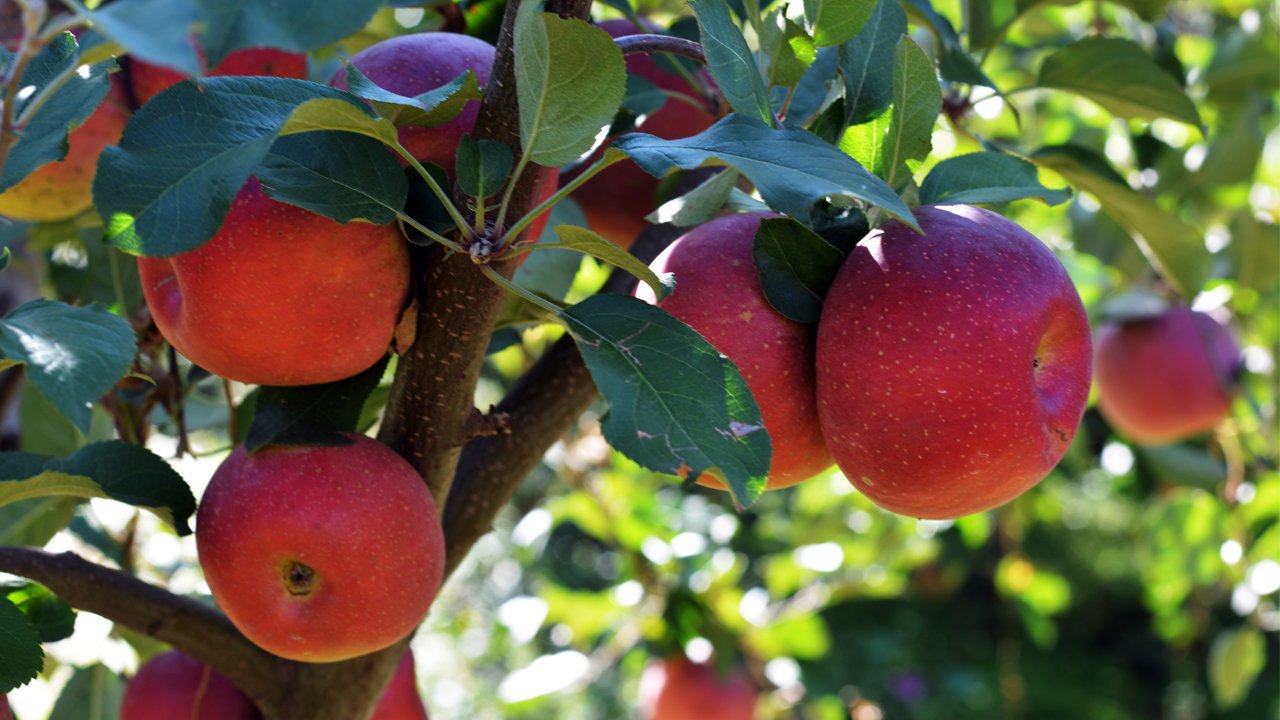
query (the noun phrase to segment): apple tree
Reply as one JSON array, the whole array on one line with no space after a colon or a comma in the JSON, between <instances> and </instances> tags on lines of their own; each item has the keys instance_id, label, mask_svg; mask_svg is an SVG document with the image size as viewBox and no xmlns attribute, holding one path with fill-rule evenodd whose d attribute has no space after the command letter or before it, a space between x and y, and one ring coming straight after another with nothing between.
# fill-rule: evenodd
<instances>
[{"instance_id":1,"label":"apple tree","mask_svg":"<svg viewBox=\"0 0 1280 720\"><path fill-rule=\"evenodd\" d=\"M711 718L1263 717L1280 707L1280 483L1274 360L1280 351L1279 19L1272 5L1241 0L971 1L516 0L410 1L0 0L0 711L24 718L261 717L285 720L452 717Z\"/></svg>"}]
</instances>

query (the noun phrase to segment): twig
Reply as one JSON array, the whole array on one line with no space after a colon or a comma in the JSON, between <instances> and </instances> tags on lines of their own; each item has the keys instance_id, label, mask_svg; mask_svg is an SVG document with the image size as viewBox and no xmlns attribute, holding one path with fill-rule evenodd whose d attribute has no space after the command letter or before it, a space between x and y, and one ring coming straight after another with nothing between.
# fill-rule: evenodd
<instances>
[{"instance_id":1,"label":"twig","mask_svg":"<svg viewBox=\"0 0 1280 720\"><path fill-rule=\"evenodd\" d=\"M640 54L666 53L682 56L699 63L705 65L706 59L703 46L699 43L681 38L666 35L654 34L637 34L616 38L614 40L624 55Z\"/></svg>"}]
</instances>

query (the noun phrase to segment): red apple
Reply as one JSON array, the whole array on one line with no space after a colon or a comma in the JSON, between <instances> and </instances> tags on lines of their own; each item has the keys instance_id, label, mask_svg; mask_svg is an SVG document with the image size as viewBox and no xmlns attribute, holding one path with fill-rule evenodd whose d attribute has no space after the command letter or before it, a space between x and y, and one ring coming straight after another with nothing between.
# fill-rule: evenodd
<instances>
[{"instance_id":1,"label":"red apple","mask_svg":"<svg viewBox=\"0 0 1280 720\"><path fill-rule=\"evenodd\" d=\"M758 692L750 677L741 669L725 677L720 677L711 665L694 663L683 657L652 661L641 676L640 699L644 720L754 720Z\"/></svg>"},{"instance_id":2,"label":"red apple","mask_svg":"<svg viewBox=\"0 0 1280 720\"><path fill-rule=\"evenodd\" d=\"M825 301L817 337L817 398L822 430L838 466L857 488L886 510L922 518L952 518L993 508L1018 496L1045 477L1069 447L1084 410L1090 383L1090 330L1083 306L1067 272L1049 249L1017 225L992 212L963 205L921 207L913 211L925 234L893 220L868 233L841 267Z\"/></svg>"},{"instance_id":3,"label":"red apple","mask_svg":"<svg viewBox=\"0 0 1280 720\"><path fill-rule=\"evenodd\" d=\"M649 175L629 161L623 161L601 172L571 195L580 205L592 230L626 249L646 226L645 216L655 209L659 180ZM698 104L702 95L683 77L665 70L651 57L640 53L626 56L628 73L647 80L660 89L684 95L686 99L668 97L665 104L637 127L637 131L651 134L664 139L684 138L699 133L712 125L716 118L709 110ZM621 19L601 22L598 26L614 38L654 31L651 29L642 30L629 20ZM589 161L594 162L603 152L602 148Z\"/></svg>"},{"instance_id":4,"label":"red apple","mask_svg":"<svg viewBox=\"0 0 1280 720\"><path fill-rule=\"evenodd\" d=\"M344 225L298 207L270 200L253 178L240 191L218 233L202 247L170 258L149 257L138 259L146 299L159 330L178 351L210 372L241 382L268 385L302 385L328 382L360 373L386 353L407 291L410 271L406 243L396 226L355 222Z\"/></svg>"},{"instance_id":5,"label":"red apple","mask_svg":"<svg viewBox=\"0 0 1280 720\"><path fill-rule=\"evenodd\" d=\"M429 720L417 688L413 653L410 649L403 656L382 698L376 708L371 720Z\"/></svg>"},{"instance_id":6,"label":"red apple","mask_svg":"<svg viewBox=\"0 0 1280 720\"><path fill-rule=\"evenodd\" d=\"M794 485L830 466L833 460L824 443L818 421L814 385L812 329L778 314L765 299L752 256L754 237L762 218L777 217L766 213L745 213L717 218L682 235L654 260L651 266L656 273L675 273L676 289L660 303L661 307L693 328L738 366L759 406L774 449L768 481L769 490ZM657 300L647 284L638 285L635 296L653 304ZM704 475L702 483L722 488L720 480Z\"/></svg>"},{"instance_id":7,"label":"red apple","mask_svg":"<svg viewBox=\"0 0 1280 720\"><path fill-rule=\"evenodd\" d=\"M1141 444L1160 444L1180 440L1212 429L1228 413L1235 376L1240 364L1240 351L1229 330L1207 314L1176 306L1157 316L1103 324L1098 332L1095 365L1099 408L1109 423L1123 435Z\"/></svg>"},{"instance_id":8,"label":"red apple","mask_svg":"<svg viewBox=\"0 0 1280 720\"><path fill-rule=\"evenodd\" d=\"M404 96L414 97L447 84L469 69L474 72L481 89L488 84L496 49L483 40L460 34L441 32L427 32L391 38L372 45L351 57L351 63L377 86ZM408 126L399 129L398 138L401 144L415 159L441 166L452 179L455 173L457 147L462 136L471 133L480 109L479 101L469 101L459 115L446 123L428 128ZM538 203L556 192L559 168L537 168L540 173ZM526 237L535 241L545 226L550 213L545 213L531 224ZM348 89L345 69L337 72L329 82L333 87Z\"/></svg>"},{"instance_id":9,"label":"red apple","mask_svg":"<svg viewBox=\"0 0 1280 720\"><path fill-rule=\"evenodd\" d=\"M199 560L215 600L244 635L264 650L285 658L309 662L333 662L373 652L405 638L421 623L442 581L445 556L443 533L434 502L423 480L409 464L387 446L364 436L352 436L353 445L331 447L266 447L249 456L241 446L216 471L198 509L196 537Z\"/></svg>"},{"instance_id":10,"label":"red apple","mask_svg":"<svg viewBox=\"0 0 1280 720\"><path fill-rule=\"evenodd\" d=\"M261 715L252 702L229 679L210 667L178 651L174 650L154 657L142 665L135 676L127 684L120 711L120 720L193 720L200 718L223 720L257 720Z\"/></svg>"},{"instance_id":11,"label":"red apple","mask_svg":"<svg viewBox=\"0 0 1280 720\"><path fill-rule=\"evenodd\" d=\"M92 206L92 183L101 151L107 146L118 142L130 116L122 85L113 77L111 90L104 101L84 122L69 133L67 154L63 160L43 165L14 186L0 194L0 214L16 220L38 222L62 220L79 214Z\"/></svg>"},{"instance_id":12,"label":"red apple","mask_svg":"<svg viewBox=\"0 0 1280 720\"><path fill-rule=\"evenodd\" d=\"M8 703L6 695L0 693L0 720L15 720L11 709Z\"/></svg>"},{"instance_id":13,"label":"red apple","mask_svg":"<svg viewBox=\"0 0 1280 720\"><path fill-rule=\"evenodd\" d=\"M220 64L207 72L206 76L266 76L305 79L307 75L307 58L305 54L288 52L269 48L252 48L234 51L226 55ZM132 88L137 102L142 105L163 90L185 79L186 75L171 69L133 60L129 68ZM203 50L196 48L203 65L204 59Z\"/></svg>"}]
</instances>

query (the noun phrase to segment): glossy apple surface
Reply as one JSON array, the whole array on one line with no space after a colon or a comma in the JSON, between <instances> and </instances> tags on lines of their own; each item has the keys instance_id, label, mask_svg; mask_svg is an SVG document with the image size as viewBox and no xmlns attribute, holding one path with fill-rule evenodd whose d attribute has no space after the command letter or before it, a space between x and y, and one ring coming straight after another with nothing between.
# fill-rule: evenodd
<instances>
[{"instance_id":1,"label":"glossy apple surface","mask_svg":"<svg viewBox=\"0 0 1280 720\"><path fill-rule=\"evenodd\" d=\"M1176 306L1158 316L1103 324L1097 334L1095 366L1099 409L1110 424L1127 438L1142 444L1159 444L1177 441L1212 429L1228 412L1236 374L1240 366L1240 350L1229 330L1207 314Z\"/></svg>"},{"instance_id":2,"label":"glossy apple surface","mask_svg":"<svg viewBox=\"0 0 1280 720\"><path fill-rule=\"evenodd\" d=\"M253 178L239 192L219 232L202 247L170 258L139 258L139 269L147 303L161 333L179 352L214 374L241 382L266 385L306 385L333 381L362 372L386 353L408 288L409 268L407 245L396 226L354 222L344 225L298 207L273 201Z\"/></svg>"},{"instance_id":3,"label":"glossy apple surface","mask_svg":"<svg viewBox=\"0 0 1280 720\"><path fill-rule=\"evenodd\" d=\"M223 720L256 720L261 716L253 703L225 676L191 657L175 650L155 656L142 665L126 687L120 711L120 720L185 720L199 718Z\"/></svg>"},{"instance_id":4,"label":"glossy apple surface","mask_svg":"<svg viewBox=\"0 0 1280 720\"><path fill-rule=\"evenodd\" d=\"M380 650L409 635L424 617L441 583L445 558L443 534L435 505L423 480L407 462L383 444L363 436L352 436L353 445L330 447L267 447L249 456L241 446L218 468L198 508L196 537L199 559L214 598L241 632L261 648L282 657L308 662L333 662Z\"/></svg>"},{"instance_id":5,"label":"glossy apple surface","mask_svg":"<svg viewBox=\"0 0 1280 720\"><path fill-rule=\"evenodd\" d=\"M694 329L737 365L759 406L774 449L768 481L769 490L794 485L829 467L833 461L824 443L817 415L814 380L814 345L812 328L788 319L773 310L764 296L752 256L754 237L762 219L775 216L763 213L745 213L717 218L682 235L654 260L650 267L657 273L674 273L677 287L659 305ZM638 298L654 304L656 298L648 285L641 283L635 293ZM722 488L719 480L706 475L700 482Z\"/></svg>"},{"instance_id":6,"label":"glossy apple surface","mask_svg":"<svg viewBox=\"0 0 1280 720\"><path fill-rule=\"evenodd\" d=\"M1015 224L989 211L962 205L923 207L914 210L924 235L895 220L870 231L843 264L825 300L817 336L817 399L823 433L837 464L855 486L883 508L921 518L952 518L993 508L1015 498L1045 477L1065 452L1075 434L1085 406L1090 382L1090 328L1080 299L1063 266L1046 246Z\"/></svg>"},{"instance_id":7,"label":"glossy apple surface","mask_svg":"<svg viewBox=\"0 0 1280 720\"><path fill-rule=\"evenodd\" d=\"M398 665L382 698L376 708L371 720L429 720L417 687L414 656L411 650L405 653Z\"/></svg>"},{"instance_id":8,"label":"glossy apple surface","mask_svg":"<svg viewBox=\"0 0 1280 720\"><path fill-rule=\"evenodd\" d=\"M103 102L84 122L69 133L67 154L63 160L43 165L14 186L0 194L0 215L21 221L46 222L70 218L90 208L92 204L92 183L101 151L107 146L118 142L130 115L122 86L113 77L111 90Z\"/></svg>"},{"instance_id":9,"label":"glossy apple surface","mask_svg":"<svg viewBox=\"0 0 1280 720\"><path fill-rule=\"evenodd\" d=\"M758 692L748 675L742 670L721 678L710 664L698 664L681 657L653 661L645 668L640 685L640 703L644 720L754 720Z\"/></svg>"},{"instance_id":10,"label":"glossy apple surface","mask_svg":"<svg viewBox=\"0 0 1280 720\"><path fill-rule=\"evenodd\" d=\"M249 48L228 53L221 63L207 72L207 76L265 76L307 79L307 58L305 54L288 52L269 48ZM180 72L133 59L130 65L130 78L136 101L141 105L163 90L187 78ZM198 51L203 63L203 51Z\"/></svg>"},{"instance_id":11,"label":"glossy apple surface","mask_svg":"<svg viewBox=\"0 0 1280 720\"><path fill-rule=\"evenodd\" d=\"M655 209L659 179L650 176L630 161L623 161L603 171L573 193L571 197L579 203L592 230L625 248L629 247L647 224L644 217ZM637 126L636 131L651 134L664 139L684 138L699 133L714 124L715 116L704 106L700 93L682 76L664 70L653 57L642 54L626 55L627 72L648 81L660 89L684 95L683 99L668 96L664 106ZM598 26L615 38L653 31L639 29L629 19L602 21ZM601 149L591 160L598 159Z\"/></svg>"}]
</instances>

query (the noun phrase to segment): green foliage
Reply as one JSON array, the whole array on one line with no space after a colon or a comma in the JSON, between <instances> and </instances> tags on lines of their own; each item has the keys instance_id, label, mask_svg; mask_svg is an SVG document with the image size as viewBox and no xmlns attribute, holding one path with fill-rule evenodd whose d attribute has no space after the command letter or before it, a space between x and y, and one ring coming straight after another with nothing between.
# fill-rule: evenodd
<instances>
[{"instance_id":1,"label":"green foliage","mask_svg":"<svg viewBox=\"0 0 1280 720\"><path fill-rule=\"evenodd\" d=\"M0 693L7 692L33 679L42 668L44 658L37 629L28 616L6 597L0 597L0 640L5 648L5 653L0 656Z\"/></svg>"},{"instance_id":2,"label":"green foliage","mask_svg":"<svg viewBox=\"0 0 1280 720\"><path fill-rule=\"evenodd\" d=\"M121 678L101 663L76 669L52 711L49 720L118 720L125 687Z\"/></svg>"},{"instance_id":3,"label":"green foliage","mask_svg":"<svg viewBox=\"0 0 1280 720\"><path fill-rule=\"evenodd\" d=\"M648 285L660 300L670 292L673 280L669 274L660 277L642 262L613 243L583 227L572 225L556 225L555 229L558 239L552 242L543 241L526 248L531 251L550 249L574 250L606 262L627 272Z\"/></svg>"},{"instance_id":4,"label":"green foliage","mask_svg":"<svg viewBox=\"0 0 1280 720\"><path fill-rule=\"evenodd\" d=\"M297 387L263 387L257 392L252 422L244 439L245 448L251 452L268 445L347 445L352 443L350 434L356 432L366 401L381 379L387 366L386 357L354 377L323 384Z\"/></svg>"},{"instance_id":5,"label":"green foliage","mask_svg":"<svg viewBox=\"0 0 1280 720\"><path fill-rule=\"evenodd\" d=\"M920 185L920 200L924 204L962 203L975 204L1002 203L1029 198L1038 198L1050 205L1058 205L1071 197L1068 189L1052 190L1041 185L1037 177L1035 166L1025 160L999 152L979 152L949 158L938 163Z\"/></svg>"},{"instance_id":6,"label":"green foliage","mask_svg":"<svg viewBox=\"0 0 1280 720\"><path fill-rule=\"evenodd\" d=\"M1037 85L1044 87L1070 91L1095 101L1117 116L1127 118L1152 118L1165 117L1199 126L1201 120L1197 109L1172 77L1161 69L1141 47L1129 41L1106 38L1087 38L1074 43L1046 58L1040 69Z\"/></svg>"},{"instance_id":7,"label":"green foliage","mask_svg":"<svg viewBox=\"0 0 1280 720\"><path fill-rule=\"evenodd\" d=\"M781 314L798 322L816 323L821 312L822 300L844 258L844 254L819 236L793 220L783 219L762 219L754 241L753 258L760 275L761 287L770 305Z\"/></svg>"},{"instance_id":8,"label":"green foliage","mask_svg":"<svg viewBox=\"0 0 1280 720\"><path fill-rule=\"evenodd\" d=\"M741 31L731 14L726 0L699 0L688 3L697 18L709 69L719 88L735 112L769 126L774 124L767 88L751 52Z\"/></svg>"}]
</instances>

